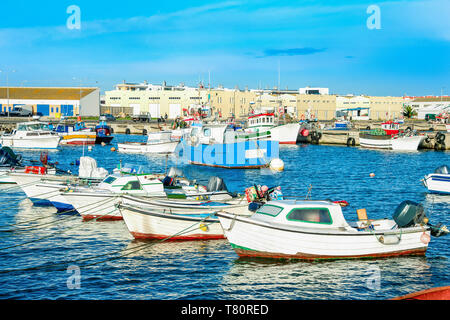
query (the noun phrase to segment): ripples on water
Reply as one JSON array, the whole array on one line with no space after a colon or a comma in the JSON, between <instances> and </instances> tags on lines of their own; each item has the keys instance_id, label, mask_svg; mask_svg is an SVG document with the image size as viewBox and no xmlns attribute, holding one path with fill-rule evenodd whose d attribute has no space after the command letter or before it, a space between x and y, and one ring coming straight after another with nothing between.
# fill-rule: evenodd
<instances>
[{"instance_id":1,"label":"ripples on water","mask_svg":"<svg viewBox=\"0 0 450 320\"><path fill-rule=\"evenodd\" d=\"M11 232L0 232L0 298L7 299L230 299L386 299L416 291L449 284L448 267L449 237L432 238L426 257L408 257L372 260L349 260L322 262L288 262L254 259L239 259L226 240L190 242L142 242L133 240L123 222L81 222L80 217L58 216L53 208L41 208L33 206L21 191L4 185L1 193L0 230L23 228L53 222L45 227ZM91 152L84 150L85 154L97 158L98 165L110 171L116 167L120 158L125 163L145 166L150 170L164 173L166 166L179 165L188 176L204 183L213 175L222 176L230 190L240 192L252 184L281 185L285 196L304 199L311 185L311 199L347 200L351 205L343 210L347 220L356 220L356 208L366 208L370 218L390 218L398 203L407 199L420 202L424 205L432 222L442 222L449 225L450 197L428 195L419 180L442 164L448 164L448 153L429 151L410 153L398 153L334 146L296 145L281 148L280 155L285 162L285 172L272 174L264 170L232 170L182 165L173 157L118 154L110 151L111 146L95 146ZM61 168L77 172L77 168L71 164L83 154L83 147L62 147L60 151L50 153L51 161L58 161ZM70 265L79 265L81 273L80 289L68 289L67 280L70 275L65 269ZM115 141L145 141L145 137L117 135ZM39 159L39 152L23 151L25 159ZM36 242L4 250L4 248L31 241ZM379 282L370 281L376 273L380 275ZM103 261L121 255L120 259ZM369 173L374 173L376 177L370 178ZM26 271L13 271L30 268Z\"/></svg>"}]
</instances>

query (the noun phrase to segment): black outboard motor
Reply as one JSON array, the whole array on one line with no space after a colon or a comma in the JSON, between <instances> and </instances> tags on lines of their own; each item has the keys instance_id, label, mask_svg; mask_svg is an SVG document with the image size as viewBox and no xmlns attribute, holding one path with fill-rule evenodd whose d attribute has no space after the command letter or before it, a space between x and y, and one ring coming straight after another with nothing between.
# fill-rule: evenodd
<instances>
[{"instance_id":1,"label":"black outboard motor","mask_svg":"<svg viewBox=\"0 0 450 320\"><path fill-rule=\"evenodd\" d=\"M396 209L393 216L394 220L400 228L410 227L416 224L425 223L423 219L427 217L424 211L423 206L417 203L412 201L406 200L401 203Z\"/></svg>"},{"instance_id":2,"label":"black outboard motor","mask_svg":"<svg viewBox=\"0 0 450 320\"><path fill-rule=\"evenodd\" d=\"M19 166L21 165L22 157L21 155L17 155L13 152L11 148L7 147L2 147L0 150L0 166L5 166L9 167L14 166Z\"/></svg>"},{"instance_id":3,"label":"black outboard motor","mask_svg":"<svg viewBox=\"0 0 450 320\"><path fill-rule=\"evenodd\" d=\"M397 208L394 213L393 218L397 224L399 228L405 228L413 226L417 224L425 225L429 227L431 235L435 237L438 237L449 234L449 231L446 226L441 224L433 225L429 223L429 220L425 214L423 206L417 203L412 201L406 200L401 203Z\"/></svg>"},{"instance_id":4,"label":"black outboard motor","mask_svg":"<svg viewBox=\"0 0 450 320\"><path fill-rule=\"evenodd\" d=\"M213 176L213 177L210 178L207 187L207 192L211 192L224 191L228 192L228 190L224 182L221 178Z\"/></svg>"},{"instance_id":5,"label":"black outboard motor","mask_svg":"<svg viewBox=\"0 0 450 320\"><path fill-rule=\"evenodd\" d=\"M444 165L439 167L438 168L434 170L436 171L433 173L442 174L449 174L450 172L450 170L448 166Z\"/></svg>"}]
</instances>

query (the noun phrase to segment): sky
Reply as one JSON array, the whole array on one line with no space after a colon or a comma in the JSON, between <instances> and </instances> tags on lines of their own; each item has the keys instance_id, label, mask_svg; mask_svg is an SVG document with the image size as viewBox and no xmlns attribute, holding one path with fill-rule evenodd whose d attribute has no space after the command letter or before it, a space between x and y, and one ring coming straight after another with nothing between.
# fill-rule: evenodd
<instances>
[{"instance_id":1,"label":"sky","mask_svg":"<svg viewBox=\"0 0 450 320\"><path fill-rule=\"evenodd\" d=\"M142 82L197 86L199 82L214 87L221 85L231 88L272 88L279 85L283 89L297 89L301 87L328 87L333 94L362 94L378 96L450 95L450 0L375 1L299 0L220 1L176 0L169 1L137 0L120 3L116 1L59 0L49 1L2 0L0 20L0 86L10 85L21 86L98 86L104 91L113 89L116 84L124 82ZM74 5L79 8L79 16L69 9ZM80 29L73 28L74 22L79 22Z\"/></svg>"}]
</instances>

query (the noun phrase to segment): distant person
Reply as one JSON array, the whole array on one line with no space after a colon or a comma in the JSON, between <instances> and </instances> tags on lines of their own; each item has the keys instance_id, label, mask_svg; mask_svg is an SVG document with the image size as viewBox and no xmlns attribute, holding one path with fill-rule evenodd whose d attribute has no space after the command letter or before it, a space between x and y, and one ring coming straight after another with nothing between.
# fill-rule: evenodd
<instances>
[{"instance_id":1,"label":"distant person","mask_svg":"<svg viewBox=\"0 0 450 320\"><path fill-rule=\"evenodd\" d=\"M164 119L165 118L166 121L168 118L168 116L166 112Z\"/></svg>"}]
</instances>

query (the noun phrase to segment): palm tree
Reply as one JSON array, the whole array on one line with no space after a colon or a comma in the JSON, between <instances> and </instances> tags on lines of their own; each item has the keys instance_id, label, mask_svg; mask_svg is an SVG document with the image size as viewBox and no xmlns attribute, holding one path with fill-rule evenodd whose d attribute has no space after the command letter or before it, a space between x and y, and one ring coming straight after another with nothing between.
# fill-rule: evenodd
<instances>
[{"instance_id":1,"label":"palm tree","mask_svg":"<svg viewBox=\"0 0 450 320\"><path fill-rule=\"evenodd\" d=\"M417 113L412 107L413 106L407 105L403 105L403 115L408 118L410 118L418 114Z\"/></svg>"}]
</instances>

